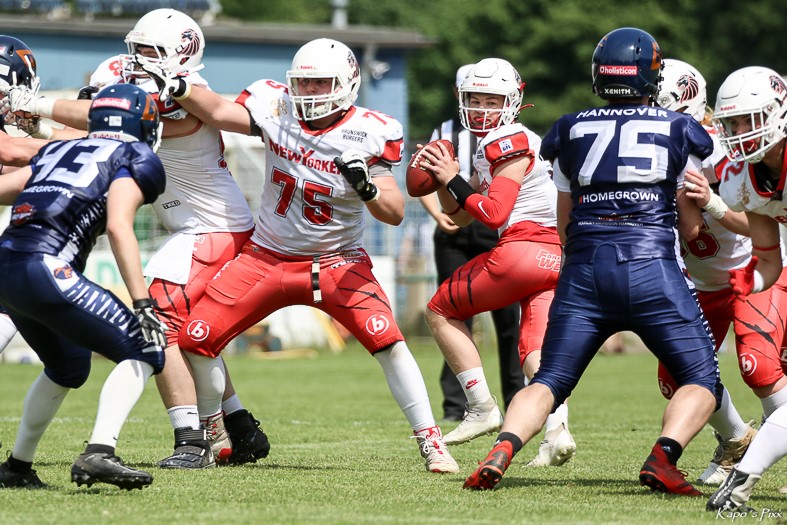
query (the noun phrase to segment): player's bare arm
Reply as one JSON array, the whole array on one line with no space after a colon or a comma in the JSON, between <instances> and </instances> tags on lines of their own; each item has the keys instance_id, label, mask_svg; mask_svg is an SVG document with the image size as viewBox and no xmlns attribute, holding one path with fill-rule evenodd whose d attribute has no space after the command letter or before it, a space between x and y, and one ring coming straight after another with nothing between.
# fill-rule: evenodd
<instances>
[{"instance_id":1,"label":"player's bare arm","mask_svg":"<svg viewBox=\"0 0 787 525\"><path fill-rule=\"evenodd\" d=\"M387 224L400 225L404 218L404 198L393 177L389 176L381 176L379 177L374 177L373 182L377 187L380 195L378 199L367 202L367 207L372 215L378 220Z\"/></svg>"},{"instance_id":2,"label":"player's bare arm","mask_svg":"<svg viewBox=\"0 0 787 525\"><path fill-rule=\"evenodd\" d=\"M19 167L27 165L29 161L38 151L42 147L48 142L44 140L31 138L12 137L3 132L0 132L0 163L4 166L14 166Z\"/></svg>"},{"instance_id":3,"label":"player's bare arm","mask_svg":"<svg viewBox=\"0 0 787 525\"><path fill-rule=\"evenodd\" d=\"M779 279L783 269L780 246L781 240L778 222L768 216L747 211L746 215L750 226L752 245L752 255L758 258L756 269L763 277L763 289L767 289Z\"/></svg>"},{"instance_id":4,"label":"player's bare arm","mask_svg":"<svg viewBox=\"0 0 787 525\"><path fill-rule=\"evenodd\" d=\"M189 95L185 98L178 99L179 103L190 113L203 122L219 129L249 135L253 135L251 117L247 110L241 105L226 99L214 92L200 86L192 86Z\"/></svg>"},{"instance_id":5,"label":"player's bare arm","mask_svg":"<svg viewBox=\"0 0 787 525\"><path fill-rule=\"evenodd\" d=\"M143 204L143 194L136 182L130 177L125 177L114 180L109 189L107 200L107 222L106 231L112 251L116 259L120 273L132 299L136 300L149 297L147 286L143 276L140 262L139 246L133 228L134 218L137 208Z\"/></svg>"},{"instance_id":6,"label":"player's bare arm","mask_svg":"<svg viewBox=\"0 0 787 525\"><path fill-rule=\"evenodd\" d=\"M32 167L27 166L0 175L0 205L11 205L24 188L32 173Z\"/></svg>"},{"instance_id":7,"label":"player's bare arm","mask_svg":"<svg viewBox=\"0 0 787 525\"><path fill-rule=\"evenodd\" d=\"M677 198L677 228L680 236L687 241L695 239L699 233L703 223L702 211L694 199L687 195L687 190L685 187L677 192Z\"/></svg>"}]
</instances>

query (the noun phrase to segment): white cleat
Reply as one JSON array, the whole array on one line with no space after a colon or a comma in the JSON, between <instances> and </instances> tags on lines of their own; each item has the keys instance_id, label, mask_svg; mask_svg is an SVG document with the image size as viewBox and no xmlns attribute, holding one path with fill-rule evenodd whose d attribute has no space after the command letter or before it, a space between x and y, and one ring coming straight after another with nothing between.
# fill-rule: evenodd
<instances>
[{"instance_id":1,"label":"white cleat","mask_svg":"<svg viewBox=\"0 0 787 525\"><path fill-rule=\"evenodd\" d=\"M699 477L697 481L707 485L720 485L728 476L732 470L741 460L748 448L751 442L758 432L752 425L754 421L749 422L746 434L739 439L721 440L720 436L714 431L714 435L719 443L714 453L714 456L706 469Z\"/></svg>"},{"instance_id":2,"label":"white cleat","mask_svg":"<svg viewBox=\"0 0 787 525\"><path fill-rule=\"evenodd\" d=\"M427 471L435 473L456 473L460 472L460 468L448 450L439 430L435 427L437 431L426 435L415 435L421 456L425 459L425 466Z\"/></svg>"},{"instance_id":3,"label":"white cleat","mask_svg":"<svg viewBox=\"0 0 787 525\"><path fill-rule=\"evenodd\" d=\"M550 431L545 435L545 439L541 442L538 453L534 459L525 466L532 467L561 466L571 459L576 454L576 444L565 424L561 424L561 428Z\"/></svg>"},{"instance_id":4,"label":"white cleat","mask_svg":"<svg viewBox=\"0 0 787 525\"><path fill-rule=\"evenodd\" d=\"M466 443L480 436L493 434L501 429L503 422L503 415L494 399L487 405L468 406L462 422L453 430L444 436L444 440L446 444L451 445Z\"/></svg>"}]
</instances>

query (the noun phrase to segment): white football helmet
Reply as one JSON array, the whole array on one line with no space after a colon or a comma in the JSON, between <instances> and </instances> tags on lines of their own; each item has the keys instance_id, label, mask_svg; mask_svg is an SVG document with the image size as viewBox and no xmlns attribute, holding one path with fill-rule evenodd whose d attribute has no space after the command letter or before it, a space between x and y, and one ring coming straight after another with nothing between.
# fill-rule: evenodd
<instances>
[{"instance_id":1,"label":"white football helmet","mask_svg":"<svg viewBox=\"0 0 787 525\"><path fill-rule=\"evenodd\" d=\"M525 85L516 69L508 61L497 58L486 58L475 64L465 77L458 90L459 94L460 121L466 129L478 132L486 132L504 125L516 122L521 106ZM487 109L470 107L470 96L477 93L499 95L504 96L503 108L499 109ZM483 122L480 127L474 126L469 113L483 113ZM499 118L493 120L494 124L489 124L489 116L493 116L498 113Z\"/></svg>"},{"instance_id":2,"label":"white football helmet","mask_svg":"<svg viewBox=\"0 0 787 525\"><path fill-rule=\"evenodd\" d=\"M674 59L663 59L662 80L658 87L656 102L661 107L673 111L689 114L700 123L705 117L707 104L706 81L696 68L685 62Z\"/></svg>"},{"instance_id":3,"label":"white football helmet","mask_svg":"<svg viewBox=\"0 0 787 525\"><path fill-rule=\"evenodd\" d=\"M139 76L139 72L134 63L134 56L139 53L138 46L148 46L156 50L158 57L149 59L167 71L174 74L195 72L201 70L204 66L201 62L205 47L205 41L201 28L191 17L179 11L172 9L157 9L148 13L141 18L127 35L125 41L128 47L128 55L122 55L123 70L126 77L133 76Z\"/></svg>"},{"instance_id":4,"label":"white football helmet","mask_svg":"<svg viewBox=\"0 0 787 525\"><path fill-rule=\"evenodd\" d=\"M321 38L309 42L301 47L293 58L291 69L286 74L290 97L295 108L294 115L299 119L308 121L321 118L351 107L357 97L361 80L360 68L354 53L344 44L336 40ZM298 89L298 80L306 78L325 78L334 80L330 93L318 95L299 94Z\"/></svg>"},{"instance_id":5,"label":"white football helmet","mask_svg":"<svg viewBox=\"0 0 787 525\"><path fill-rule=\"evenodd\" d=\"M771 69L758 66L753 66L737 70L728 76L721 86L717 96L713 119L721 144L730 159L736 161L743 160L754 163L761 161L766 152L775 144L787 136L787 86L781 75ZM746 116L751 124L751 130L736 135L728 118L737 116Z\"/></svg>"}]
</instances>

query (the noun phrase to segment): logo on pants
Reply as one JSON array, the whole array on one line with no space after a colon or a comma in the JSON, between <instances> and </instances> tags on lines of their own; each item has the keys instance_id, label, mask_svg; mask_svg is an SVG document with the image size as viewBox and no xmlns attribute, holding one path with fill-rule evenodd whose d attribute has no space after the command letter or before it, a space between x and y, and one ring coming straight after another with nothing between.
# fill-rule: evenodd
<instances>
[{"instance_id":1,"label":"logo on pants","mask_svg":"<svg viewBox=\"0 0 787 525\"><path fill-rule=\"evenodd\" d=\"M199 320L194 320L188 324L186 332L193 341L199 342L203 341L209 336L210 329L209 325L205 321Z\"/></svg>"},{"instance_id":2,"label":"logo on pants","mask_svg":"<svg viewBox=\"0 0 787 525\"><path fill-rule=\"evenodd\" d=\"M751 376L756 371L757 367L757 361L756 357L752 354L746 353L739 356L740 362L739 364L740 368L741 374L745 376Z\"/></svg>"},{"instance_id":3,"label":"logo on pants","mask_svg":"<svg viewBox=\"0 0 787 525\"><path fill-rule=\"evenodd\" d=\"M378 314L368 317L366 324L366 331L372 335L378 335L384 333L388 329L390 324L386 316Z\"/></svg>"}]
</instances>

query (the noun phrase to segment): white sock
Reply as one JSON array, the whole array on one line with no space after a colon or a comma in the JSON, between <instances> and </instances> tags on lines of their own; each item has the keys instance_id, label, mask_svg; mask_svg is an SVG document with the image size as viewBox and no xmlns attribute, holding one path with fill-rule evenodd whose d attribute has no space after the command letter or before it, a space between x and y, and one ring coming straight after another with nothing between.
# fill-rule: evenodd
<instances>
[{"instance_id":1,"label":"white sock","mask_svg":"<svg viewBox=\"0 0 787 525\"><path fill-rule=\"evenodd\" d=\"M105 381L101 391L95 425L88 444L98 444L116 447L119 434L129 414L143 392L146 382L153 374L154 368L149 364L141 361L129 359L117 364Z\"/></svg>"},{"instance_id":2,"label":"white sock","mask_svg":"<svg viewBox=\"0 0 787 525\"><path fill-rule=\"evenodd\" d=\"M482 367L478 367L467 370L456 375L458 380L462 386L469 405L474 406L494 402L487 382Z\"/></svg>"},{"instance_id":3,"label":"white sock","mask_svg":"<svg viewBox=\"0 0 787 525\"><path fill-rule=\"evenodd\" d=\"M2 353L13 338L17 331L16 327L8 315L0 314L0 353Z\"/></svg>"},{"instance_id":4,"label":"white sock","mask_svg":"<svg viewBox=\"0 0 787 525\"><path fill-rule=\"evenodd\" d=\"M557 407L554 412L549 414L546 420L545 428L545 432L549 432L557 429L563 425L568 429L568 407L566 403L563 403Z\"/></svg>"},{"instance_id":5,"label":"white sock","mask_svg":"<svg viewBox=\"0 0 787 525\"><path fill-rule=\"evenodd\" d=\"M778 408L787 404L787 388L782 388L780 390L765 398L761 399L764 414L766 419Z\"/></svg>"},{"instance_id":6,"label":"white sock","mask_svg":"<svg viewBox=\"0 0 787 525\"><path fill-rule=\"evenodd\" d=\"M199 417L205 419L222 411L222 399L226 384L226 380L224 364L221 358L211 358L188 353L184 354L192 367L197 397Z\"/></svg>"},{"instance_id":7,"label":"white sock","mask_svg":"<svg viewBox=\"0 0 787 525\"><path fill-rule=\"evenodd\" d=\"M231 396L227 399L222 401L222 409L227 415L243 409L244 407L236 393Z\"/></svg>"},{"instance_id":8,"label":"white sock","mask_svg":"<svg viewBox=\"0 0 787 525\"><path fill-rule=\"evenodd\" d=\"M729 392L724 387L720 408L711 415L708 422L723 440L735 439L743 437L749 428L743 420L732 402Z\"/></svg>"},{"instance_id":9,"label":"white sock","mask_svg":"<svg viewBox=\"0 0 787 525\"><path fill-rule=\"evenodd\" d=\"M61 405L66 395L71 390L56 384L42 372L33 383L29 389L24 400L23 413L12 452L13 457L21 461L32 462L38 445L42 436Z\"/></svg>"},{"instance_id":10,"label":"white sock","mask_svg":"<svg viewBox=\"0 0 787 525\"><path fill-rule=\"evenodd\" d=\"M388 348L377 352L373 354L382 367L387 382L392 395L407 419L414 432L436 426L427 391L421 372L417 364L405 342L400 341Z\"/></svg>"},{"instance_id":11,"label":"white sock","mask_svg":"<svg viewBox=\"0 0 787 525\"><path fill-rule=\"evenodd\" d=\"M769 468L787 454L787 406L782 406L771 414L759 430L737 468L739 471L749 474L761 475Z\"/></svg>"},{"instance_id":12,"label":"white sock","mask_svg":"<svg viewBox=\"0 0 787 525\"><path fill-rule=\"evenodd\" d=\"M181 406L175 406L168 409L167 412L171 422L173 429L175 429L187 427L193 429L199 429L200 421L197 406L195 405L183 405Z\"/></svg>"}]
</instances>

